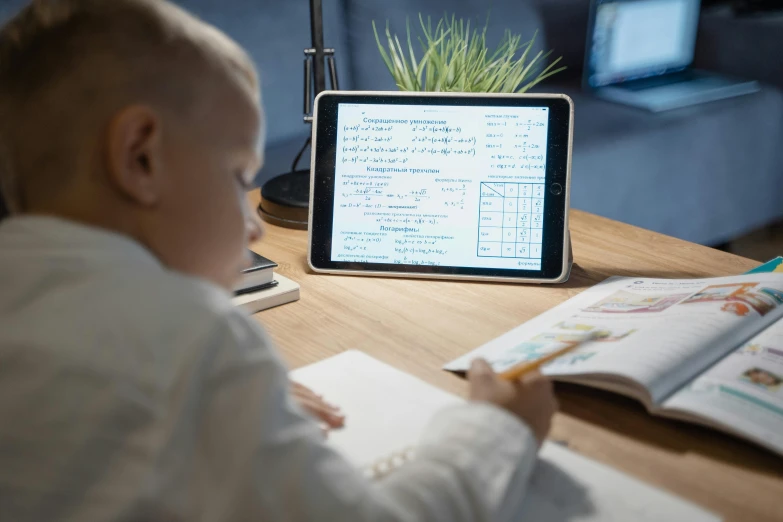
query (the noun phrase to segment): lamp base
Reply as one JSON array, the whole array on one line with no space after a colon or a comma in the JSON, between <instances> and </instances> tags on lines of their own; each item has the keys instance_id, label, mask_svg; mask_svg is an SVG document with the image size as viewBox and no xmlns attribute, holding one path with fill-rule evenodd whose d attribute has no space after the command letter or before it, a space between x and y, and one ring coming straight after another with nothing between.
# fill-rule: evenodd
<instances>
[{"instance_id":1,"label":"lamp base","mask_svg":"<svg viewBox=\"0 0 783 522\"><path fill-rule=\"evenodd\" d=\"M281 227L303 230L308 229L310 181L310 170L297 170L292 172L275 177L264 184L261 189L261 199L257 211L263 220Z\"/></svg>"}]
</instances>

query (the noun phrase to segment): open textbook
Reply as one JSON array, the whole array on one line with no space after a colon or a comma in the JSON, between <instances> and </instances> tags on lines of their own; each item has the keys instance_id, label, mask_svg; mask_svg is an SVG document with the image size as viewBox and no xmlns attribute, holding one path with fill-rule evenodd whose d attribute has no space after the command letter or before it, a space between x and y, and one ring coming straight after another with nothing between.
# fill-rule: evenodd
<instances>
[{"instance_id":1,"label":"open textbook","mask_svg":"<svg viewBox=\"0 0 783 522\"><path fill-rule=\"evenodd\" d=\"M346 428L330 432L327 442L358 468L364 470L370 478L380 480L416 458L416 446L432 416L440 410L461 403L462 399L444 391L356 350L351 350L292 372L291 378L324 395L326 399L340 406L346 416ZM644 522L663 521L718 522L717 516L686 500L644 483L634 478L554 443L547 442L543 445L520 512L514 519L522 521L575 522Z\"/></svg>"},{"instance_id":2,"label":"open textbook","mask_svg":"<svg viewBox=\"0 0 783 522\"><path fill-rule=\"evenodd\" d=\"M562 347L563 343L594 335L598 337L543 367L543 372L555 379L597 387L633 397L641 401L651 413L710 426L745 438L783 455L783 288L783 273L759 273L732 277L684 280L613 278L585 291L572 299L499 337L445 366L449 371L464 372L476 356L486 358L496 371L503 371L520 362L534 360Z\"/></svg>"}]
</instances>

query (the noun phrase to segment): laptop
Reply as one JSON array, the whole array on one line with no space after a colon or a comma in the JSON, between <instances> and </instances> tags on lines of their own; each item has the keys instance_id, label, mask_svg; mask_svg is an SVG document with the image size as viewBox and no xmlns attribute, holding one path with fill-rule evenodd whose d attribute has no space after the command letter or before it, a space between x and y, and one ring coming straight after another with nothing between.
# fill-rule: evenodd
<instances>
[{"instance_id":1,"label":"laptop","mask_svg":"<svg viewBox=\"0 0 783 522\"><path fill-rule=\"evenodd\" d=\"M756 92L761 88L756 81L744 81L690 68L694 58L700 10L700 0L592 0L584 74L584 87L602 98L656 112L664 111Z\"/></svg>"}]
</instances>

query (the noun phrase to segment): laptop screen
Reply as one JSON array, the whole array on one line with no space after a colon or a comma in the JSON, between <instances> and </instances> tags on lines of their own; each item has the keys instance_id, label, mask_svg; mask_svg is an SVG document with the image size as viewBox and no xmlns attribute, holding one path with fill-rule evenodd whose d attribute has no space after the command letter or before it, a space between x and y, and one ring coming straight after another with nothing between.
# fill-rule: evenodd
<instances>
[{"instance_id":1,"label":"laptop screen","mask_svg":"<svg viewBox=\"0 0 783 522\"><path fill-rule=\"evenodd\" d=\"M597 87L645 77L658 75L684 69L690 65L694 56L700 4L700 0L594 0L593 24L588 43L587 81L590 86Z\"/></svg>"}]
</instances>

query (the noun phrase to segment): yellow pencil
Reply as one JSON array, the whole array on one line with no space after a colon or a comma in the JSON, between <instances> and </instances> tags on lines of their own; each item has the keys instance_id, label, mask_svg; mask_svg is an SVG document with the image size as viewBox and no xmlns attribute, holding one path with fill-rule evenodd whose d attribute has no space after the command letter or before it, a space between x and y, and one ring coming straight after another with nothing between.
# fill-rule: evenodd
<instances>
[{"instance_id":1,"label":"yellow pencil","mask_svg":"<svg viewBox=\"0 0 783 522\"><path fill-rule=\"evenodd\" d=\"M567 342L567 346L546 355L536 360L523 362L515 365L507 370L500 373L499 377L506 380L517 380L525 374L532 371L536 370L545 364L576 349L584 344L594 340L600 337L600 335L593 333L581 339Z\"/></svg>"}]
</instances>

